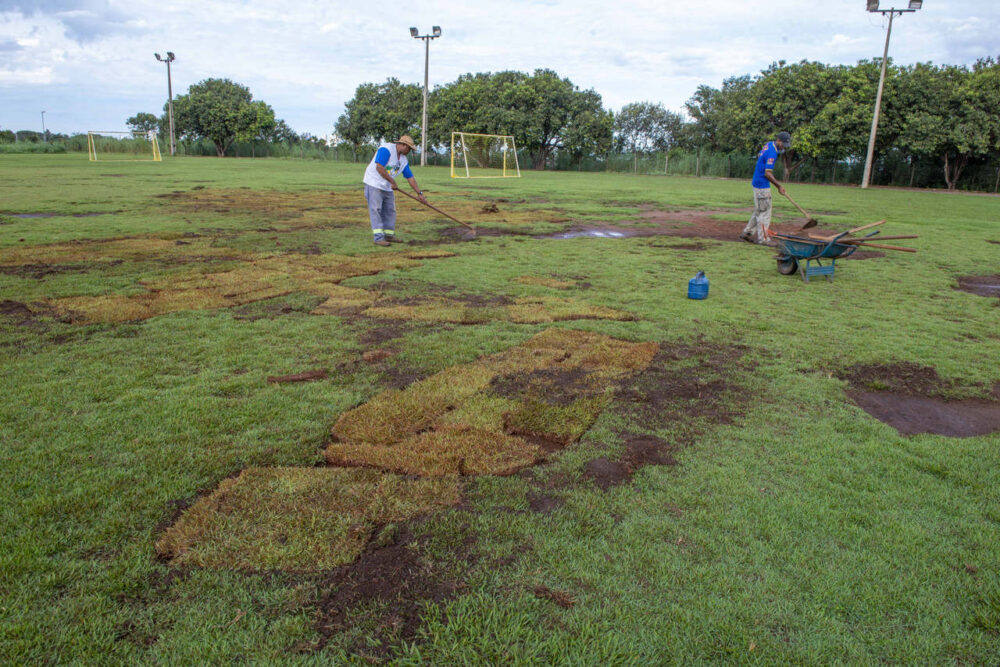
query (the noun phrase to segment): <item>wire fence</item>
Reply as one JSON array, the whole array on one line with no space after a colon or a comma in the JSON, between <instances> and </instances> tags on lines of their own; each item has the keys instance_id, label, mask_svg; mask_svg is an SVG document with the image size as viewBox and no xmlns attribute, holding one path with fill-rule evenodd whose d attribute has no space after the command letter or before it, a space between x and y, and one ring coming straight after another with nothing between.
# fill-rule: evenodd
<instances>
[{"instance_id":1,"label":"wire fence","mask_svg":"<svg viewBox=\"0 0 1000 667\"><path fill-rule=\"evenodd\" d=\"M609 153L602 155L574 155L568 151L555 151L545 160L545 170L603 172L626 174L751 179L756 163L756 155L698 150L675 150L668 152L642 153ZM273 142L261 141L233 142L226 147L226 158L290 158L367 163L375 152L375 146L327 145L310 142ZM923 188L947 188L942 160L933 158L915 159L893 149L879 156L873 165L872 185ZM864 165L861 160L839 160L819 158L804 158L787 163L780 159L775 174L780 180L801 183L856 185L861 182ZM1000 192L1000 159L994 156L989 159L970 160L958 182L958 190ZM0 154L87 152L87 134L79 134L45 143L30 141L0 142ZM217 156L216 145L208 139L190 140L176 141L176 154L180 156ZM149 142L141 139L102 141L101 151L121 153L149 153ZM450 166L450 155L443 149L428 151L427 164L444 167ZM516 154L523 173L534 168L534 157L527 149L520 149ZM167 158L168 142L160 136L161 153Z\"/></svg>"}]
</instances>

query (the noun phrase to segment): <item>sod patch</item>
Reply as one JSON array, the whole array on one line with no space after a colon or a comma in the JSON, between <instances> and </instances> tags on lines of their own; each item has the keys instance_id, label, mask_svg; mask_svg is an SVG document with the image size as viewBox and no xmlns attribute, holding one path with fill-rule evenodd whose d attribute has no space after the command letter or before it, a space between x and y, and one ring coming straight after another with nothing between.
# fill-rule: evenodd
<instances>
[{"instance_id":1,"label":"sod patch","mask_svg":"<svg viewBox=\"0 0 1000 667\"><path fill-rule=\"evenodd\" d=\"M455 504L459 501L459 488L455 478L407 479L370 469L272 467L246 469L237 477L224 480L213 493L192 505L162 536L156 544L157 553L175 566L185 565L251 571L274 570L309 571L328 569L353 561L364 549L378 526L405 521L423 513Z\"/></svg>"},{"instance_id":2,"label":"sod patch","mask_svg":"<svg viewBox=\"0 0 1000 667\"><path fill-rule=\"evenodd\" d=\"M339 286L339 282L351 277L376 274L386 270L412 268L420 264L405 253L389 253L354 256L289 254L273 256L261 256L243 261L234 269L216 272L196 272L140 283L146 291L136 294L117 294L60 298L48 302L56 311L68 315L73 323L116 322L139 320L182 310L201 310L236 306L298 292L328 297L313 312L323 314L347 308L360 308L372 303L377 295L365 291ZM433 257L448 257L451 253L438 253Z\"/></svg>"},{"instance_id":3,"label":"sod patch","mask_svg":"<svg viewBox=\"0 0 1000 667\"><path fill-rule=\"evenodd\" d=\"M474 474L509 474L544 458L545 454L563 447L581 437L608 403L614 387L648 365L657 351L656 343L632 343L589 332L549 329L511 350L447 369L402 390L389 390L341 416L332 430L335 441L326 450L327 461L334 464L365 465L419 475ZM566 400L566 377L580 393L580 398ZM511 378L530 378L519 385Z\"/></svg>"}]
</instances>

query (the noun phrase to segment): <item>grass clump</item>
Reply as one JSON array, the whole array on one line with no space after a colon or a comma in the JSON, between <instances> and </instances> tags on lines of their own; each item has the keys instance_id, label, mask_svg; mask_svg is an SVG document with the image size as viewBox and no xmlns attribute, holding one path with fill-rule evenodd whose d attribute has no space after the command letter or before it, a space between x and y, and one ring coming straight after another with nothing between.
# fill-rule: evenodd
<instances>
[{"instance_id":1,"label":"grass clump","mask_svg":"<svg viewBox=\"0 0 1000 667\"><path fill-rule=\"evenodd\" d=\"M315 570L332 568L353 561L364 548L377 526L404 521L419 514L455 504L460 496L455 478L408 479L368 469L274 467L270 468L248 468L237 477L223 481L213 493L195 503L156 543L157 552L173 564L237 570Z\"/></svg>"}]
</instances>

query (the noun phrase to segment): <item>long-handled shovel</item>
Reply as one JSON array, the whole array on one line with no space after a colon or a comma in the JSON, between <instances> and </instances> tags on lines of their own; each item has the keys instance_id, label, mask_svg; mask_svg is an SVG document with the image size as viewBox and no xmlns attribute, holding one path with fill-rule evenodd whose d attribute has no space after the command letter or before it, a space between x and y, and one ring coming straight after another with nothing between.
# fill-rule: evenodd
<instances>
[{"instance_id":1,"label":"long-handled shovel","mask_svg":"<svg viewBox=\"0 0 1000 667\"><path fill-rule=\"evenodd\" d=\"M849 230L844 234L848 235L883 224L887 221L884 219L878 221L854 228ZM837 237L838 233L833 235L825 236L812 236L817 239L829 241Z\"/></svg>"},{"instance_id":2,"label":"long-handled shovel","mask_svg":"<svg viewBox=\"0 0 1000 667\"><path fill-rule=\"evenodd\" d=\"M417 197L401 189L397 189L397 191L422 204L452 220L468 228L471 231L466 235L470 240L476 238L476 231L473 226L460 220L429 203L423 202Z\"/></svg>"},{"instance_id":3,"label":"long-handled shovel","mask_svg":"<svg viewBox=\"0 0 1000 667\"><path fill-rule=\"evenodd\" d=\"M793 200L790 195L788 195L786 190L784 195L807 219L806 223L799 230L803 230L814 227L818 224L818 220L813 217Z\"/></svg>"}]
</instances>

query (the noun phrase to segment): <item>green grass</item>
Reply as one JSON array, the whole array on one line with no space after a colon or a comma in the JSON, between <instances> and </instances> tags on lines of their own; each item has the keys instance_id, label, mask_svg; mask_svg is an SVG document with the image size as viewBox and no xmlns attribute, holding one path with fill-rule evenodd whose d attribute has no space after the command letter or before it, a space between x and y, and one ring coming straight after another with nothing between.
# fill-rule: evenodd
<instances>
[{"instance_id":1,"label":"green grass","mask_svg":"<svg viewBox=\"0 0 1000 667\"><path fill-rule=\"evenodd\" d=\"M555 324L398 322L399 336L377 345L362 340L378 323L349 315L309 315L321 298L303 291L226 310L181 310L137 322L72 324L54 315L0 315L0 659L13 663L337 662L352 643L336 636L317 654L292 650L317 641L314 604L322 594L323 573L258 575L188 566L177 571L158 559L155 546L179 505L210 494L226 478L252 467L320 465L336 419L384 391L387 368L360 360L364 350L388 346L396 353L387 362L423 377L509 349L550 327L588 330L631 341L746 347L745 366L732 372L742 416L733 423L700 423L693 443L673 453L681 465L642 467L630 483L602 491L582 475L587 460L621 453L624 433L640 431L673 439L684 425L640 419L614 402L577 442L525 477L470 478L464 507L442 511L416 527L429 557L447 562L462 541L473 543L479 558L462 566L467 588L441 608L428 607L417 640L394 653L399 663L506 663L649 664L692 661L994 663L1000 648L1000 434L962 440L928 435L905 437L859 410L845 396L837 371L858 364L905 361L934 367L959 395L984 396L1000 377L999 301L954 290L961 275L1000 273L996 197L975 195L794 185L790 194L825 223L844 229L887 217L884 234L919 234L919 253L840 263L834 283L778 275L769 251L741 243L705 242L703 251L670 250L671 238L546 240L508 235L435 246L458 254L344 281L343 286L411 295L556 296L635 314L636 321L582 320ZM363 165L287 160L172 159L161 163L91 164L79 155L9 155L0 160L0 259L15 248L147 235L176 242L193 233L212 247L267 254L315 246L324 254L363 255L373 251L359 183ZM431 201L482 225L546 233L574 224L630 220L641 207L727 209L751 205L746 181L527 171L519 181L452 181L443 167L415 170ZM45 275L0 270L0 300L31 304L76 296L136 294L195 270L218 271L239 263L218 258L179 267L153 255L114 262L74 260ZM189 210L160 195L197 188L286 193L356 195L357 207L312 211L304 227L271 211ZM400 204L399 233L409 241L433 241L452 223L407 201ZM319 368L333 371L323 381L275 385L265 378ZM686 300L687 282L700 269L712 280L709 300ZM526 511L537 488L562 500L549 515ZM540 585L569 594L576 603L567 609L532 593ZM57 217L17 219L2 213L51 212ZM523 276L576 283L561 290ZM800 220L787 202L776 200L777 213ZM498 200L499 214L477 214L485 203Z\"/></svg>"}]
</instances>

